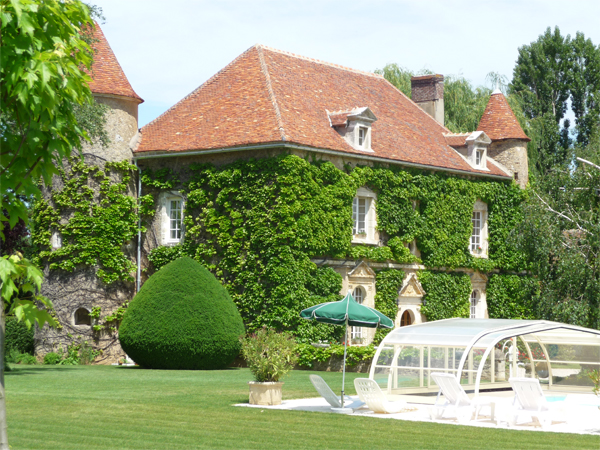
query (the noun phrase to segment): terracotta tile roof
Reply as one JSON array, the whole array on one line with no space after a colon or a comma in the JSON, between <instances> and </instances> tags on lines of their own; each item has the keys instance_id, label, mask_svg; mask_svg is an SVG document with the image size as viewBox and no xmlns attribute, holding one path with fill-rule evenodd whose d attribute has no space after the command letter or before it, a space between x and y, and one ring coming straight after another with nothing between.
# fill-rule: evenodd
<instances>
[{"instance_id":1,"label":"terracotta tile roof","mask_svg":"<svg viewBox=\"0 0 600 450\"><path fill-rule=\"evenodd\" d=\"M530 141L522 129L517 120L504 95L498 90L493 92L478 126L477 131L484 131L493 141L509 139L520 139Z\"/></svg>"},{"instance_id":2,"label":"terracotta tile roof","mask_svg":"<svg viewBox=\"0 0 600 450\"><path fill-rule=\"evenodd\" d=\"M372 124L370 157L466 172L509 176L495 165L489 172L473 169L455 150L448 146L444 136L448 131L381 76L315 60L258 45L251 48L206 82L159 117L141 129L142 138L136 154L147 152L174 152L196 151L273 143L290 143L318 149L365 155L365 151L355 150L331 126L329 112L347 112L357 107L368 107L378 119Z\"/></svg>"},{"instance_id":3,"label":"terracotta tile roof","mask_svg":"<svg viewBox=\"0 0 600 450\"><path fill-rule=\"evenodd\" d=\"M454 147L461 147L466 146L466 139L472 134L470 133L456 133L458 134L450 133L446 133L448 134L444 134L444 135L447 145Z\"/></svg>"},{"instance_id":4,"label":"terracotta tile roof","mask_svg":"<svg viewBox=\"0 0 600 450\"><path fill-rule=\"evenodd\" d=\"M348 111L346 112L329 113L329 117L331 122L331 126L335 127L336 126L341 126L346 124L348 116L352 113Z\"/></svg>"},{"instance_id":5,"label":"terracotta tile roof","mask_svg":"<svg viewBox=\"0 0 600 450\"><path fill-rule=\"evenodd\" d=\"M95 41L92 45L95 51L91 75L93 79L89 85L92 92L102 94L110 94L134 98L138 100L141 104L143 101L135 92L131 86L120 65L102 31L99 25L95 22L95 27L93 33L93 38Z\"/></svg>"}]
</instances>

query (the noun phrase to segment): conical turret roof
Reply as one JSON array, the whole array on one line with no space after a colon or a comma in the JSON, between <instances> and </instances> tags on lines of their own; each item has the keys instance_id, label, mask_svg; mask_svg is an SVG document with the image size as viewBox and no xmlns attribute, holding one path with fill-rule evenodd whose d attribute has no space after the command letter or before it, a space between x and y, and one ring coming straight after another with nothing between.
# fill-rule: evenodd
<instances>
[{"instance_id":1,"label":"conical turret roof","mask_svg":"<svg viewBox=\"0 0 600 450\"><path fill-rule=\"evenodd\" d=\"M140 103L144 100L136 94L129 82L99 25L95 21L95 27L93 31L93 41L92 46L95 51L91 74L93 80L89 85L92 92L99 94L109 94L123 96L137 99Z\"/></svg>"},{"instance_id":2,"label":"conical turret roof","mask_svg":"<svg viewBox=\"0 0 600 450\"><path fill-rule=\"evenodd\" d=\"M511 139L520 139L530 141L530 138L524 133L506 99L500 90L496 89L492 94L476 131L484 131L492 141Z\"/></svg>"}]
</instances>

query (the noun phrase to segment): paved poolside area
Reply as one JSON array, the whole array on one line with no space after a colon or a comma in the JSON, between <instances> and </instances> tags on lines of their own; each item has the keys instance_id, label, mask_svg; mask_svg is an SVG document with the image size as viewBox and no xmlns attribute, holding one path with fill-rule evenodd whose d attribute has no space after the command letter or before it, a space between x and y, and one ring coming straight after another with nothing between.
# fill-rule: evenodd
<instances>
[{"instance_id":1,"label":"paved poolside area","mask_svg":"<svg viewBox=\"0 0 600 450\"><path fill-rule=\"evenodd\" d=\"M496 419L500 419L499 424L491 418L489 411L485 409L478 419L470 421L466 426L501 428L508 428L516 430L542 431L568 433L600 435L600 408L594 403L598 400L591 394L568 394L567 400L554 402L558 411L552 424L548 430L543 430L538 422L525 414L521 415L516 425L509 428L505 419L511 407L513 397L510 391L480 394L496 399ZM407 410L397 414L378 414L363 407L349 414L355 416L371 417L380 419L414 421L443 423L459 425L458 421L448 413L447 418L436 420L430 418L429 412L437 397L432 396L402 395L394 397L406 400L408 404ZM336 413L331 410L331 406L321 397L304 399L286 400L277 406L267 406L244 404L237 404L236 406L266 409L308 411L320 413ZM545 394L549 397L565 398L566 393L554 392Z\"/></svg>"}]
</instances>

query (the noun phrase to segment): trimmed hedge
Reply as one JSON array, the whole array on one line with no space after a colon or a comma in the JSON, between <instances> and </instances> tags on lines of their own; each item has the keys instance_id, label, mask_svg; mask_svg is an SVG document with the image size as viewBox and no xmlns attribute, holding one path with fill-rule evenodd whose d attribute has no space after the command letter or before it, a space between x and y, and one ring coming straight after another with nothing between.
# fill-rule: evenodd
<instances>
[{"instance_id":1,"label":"trimmed hedge","mask_svg":"<svg viewBox=\"0 0 600 450\"><path fill-rule=\"evenodd\" d=\"M20 322L16 317L6 317L5 340L5 352L7 353L11 350L16 350L21 353L33 354L34 350L34 327L28 329L24 322Z\"/></svg>"},{"instance_id":2,"label":"trimmed hedge","mask_svg":"<svg viewBox=\"0 0 600 450\"><path fill-rule=\"evenodd\" d=\"M119 331L119 337L123 350L137 363L145 368L168 369L208 370L226 368L240 352L240 336L244 335L245 331L241 316L227 291L208 270L189 257L182 257L166 265L146 281L139 292L133 299L124 315Z\"/></svg>"}]
</instances>

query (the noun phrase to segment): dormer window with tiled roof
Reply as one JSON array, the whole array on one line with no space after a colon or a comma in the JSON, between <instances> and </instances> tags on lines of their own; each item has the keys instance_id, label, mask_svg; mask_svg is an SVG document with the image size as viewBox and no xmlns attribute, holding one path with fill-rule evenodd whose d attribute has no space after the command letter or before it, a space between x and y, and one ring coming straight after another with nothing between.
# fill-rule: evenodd
<instances>
[{"instance_id":1,"label":"dormer window with tiled roof","mask_svg":"<svg viewBox=\"0 0 600 450\"><path fill-rule=\"evenodd\" d=\"M488 148L491 143L491 139L482 131L478 131L472 133L466 140L467 150L466 159L473 168L481 170L488 170L487 165L487 152Z\"/></svg>"},{"instance_id":2,"label":"dormer window with tiled roof","mask_svg":"<svg viewBox=\"0 0 600 450\"><path fill-rule=\"evenodd\" d=\"M378 119L368 107L364 107L346 111L328 112L331 125L346 141L353 149L369 152L374 152L371 148L371 124Z\"/></svg>"}]
</instances>

